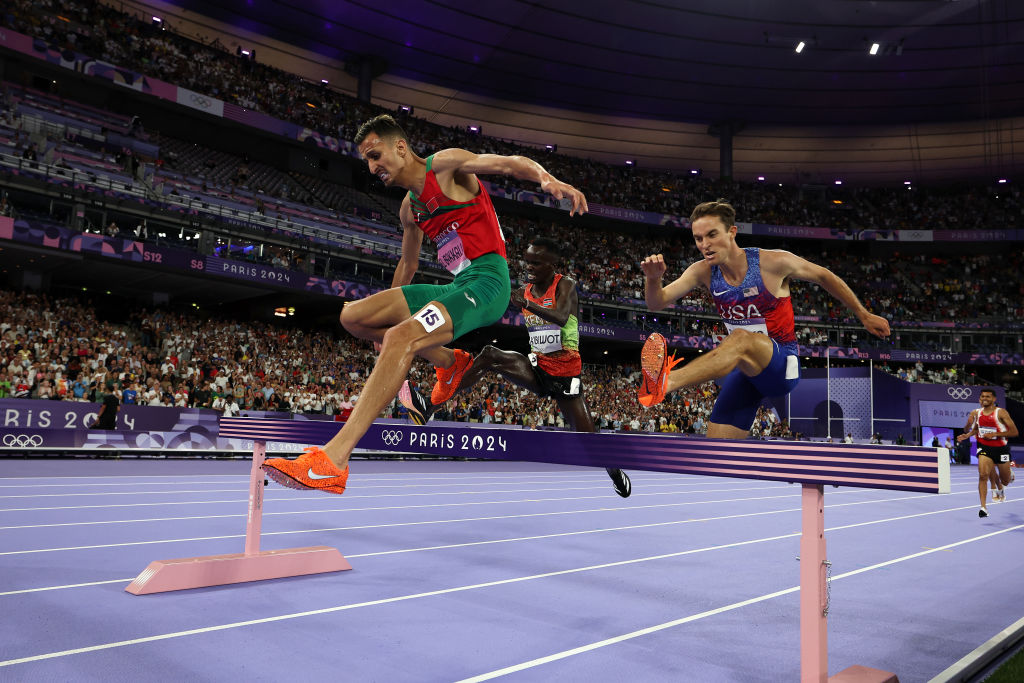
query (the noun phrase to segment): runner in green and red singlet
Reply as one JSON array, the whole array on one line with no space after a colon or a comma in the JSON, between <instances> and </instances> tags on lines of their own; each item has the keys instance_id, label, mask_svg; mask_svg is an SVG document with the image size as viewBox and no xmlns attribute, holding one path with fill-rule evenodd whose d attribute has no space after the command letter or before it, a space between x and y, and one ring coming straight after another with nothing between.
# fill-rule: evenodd
<instances>
[{"instance_id":1,"label":"runner in green and red singlet","mask_svg":"<svg viewBox=\"0 0 1024 683\"><path fill-rule=\"evenodd\" d=\"M414 153L404 130L388 115L378 116L362 124L354 140L371 173L386 185L408 189L399 214L404 229L401 256L394 273L392 288L344 305L340 323L355 336L380 343L380 355L358 402L342 430L322 448L310 448L296 460L272 459L263 464L268 476L288 487L344 493L351 451L384 407L394 398L409 370L414 356L419 355L435 365L438 378L432 400L440 404L449 398L472 363L472 355L445 345L466 332L498 322L508 306L511 289L504 240L491 200L475 174L501 174L539 183L543 191L570 203L570 216L588 211L586 197L574 187L556 179L539 164L522 156L479 155L459 148L442 150L423 159ZM424 234L436 243L439 260L456 278L448 285L412 285Z\"/></svg>"}]
</instances>

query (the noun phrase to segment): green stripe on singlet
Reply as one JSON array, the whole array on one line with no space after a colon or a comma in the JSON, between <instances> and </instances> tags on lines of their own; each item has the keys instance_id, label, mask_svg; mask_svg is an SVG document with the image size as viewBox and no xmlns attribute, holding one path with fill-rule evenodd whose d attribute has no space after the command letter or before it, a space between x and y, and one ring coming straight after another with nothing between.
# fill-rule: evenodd
<instances>
[{"instance_id":1,"label":"green stripe on singlet","mask_svg":"<svg viewBox=\"0 0 1024 683\"><path fill-rule=\"evenodd\" d=\"M425 214L425 218L421 218L417 217L417 222L434 218L445 213L464 208L468 208L475 205L475 201L469 203L440 206L432 212L427 209L426 203L421 200L411 191L409 193L410 203L416 211L417 214ZM429 173L432 169L433 154L426 158L426 169Z\"/></svg>"}]
</instances>

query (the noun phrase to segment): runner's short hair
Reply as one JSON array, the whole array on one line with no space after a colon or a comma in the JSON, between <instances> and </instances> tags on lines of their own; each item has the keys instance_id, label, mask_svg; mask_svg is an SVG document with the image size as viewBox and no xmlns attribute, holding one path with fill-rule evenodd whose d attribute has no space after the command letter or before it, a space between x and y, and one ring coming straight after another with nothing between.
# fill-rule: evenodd
<instances>
[{"instance_id":1,"label":"runner's short hair","mask_svg":"<svg viewBox=\"0 0 1024 683\"><path fill-rule=\"evenodd\" d=\"M360 126L353 141L357 145L361 144L371 133L375 133L381 138L396 137L408 141L408 137L404 130L395 120L391 115L385 114L381 114L366 121Z\"/></svg>"},{"instance_id":2,"label":"runner's short hair","mask_svg":"<svg viewBox=\"0 0 1024 683\"><path fill-rule=\"evenodd\" d=\"M690 216L690 220L691 224L700 218L708 216L718 217L726 227L730 227L735 224L736 212L733 206L726 200L721 198L715 201L704 202L696 206Z\"/></svg>"},{"instance_id":3,"label":"runner's short hair","mask_svg":"<svg viewBox=\"0 0 1024 683\"><path fill-rule=\"evenodd\" d=\"M543 236L536 236L530 240L529 245L547 250L548 252L557 257L561 257L563 250L560 244L555 240L551 238Z\"/></svg>"}]
</instances>

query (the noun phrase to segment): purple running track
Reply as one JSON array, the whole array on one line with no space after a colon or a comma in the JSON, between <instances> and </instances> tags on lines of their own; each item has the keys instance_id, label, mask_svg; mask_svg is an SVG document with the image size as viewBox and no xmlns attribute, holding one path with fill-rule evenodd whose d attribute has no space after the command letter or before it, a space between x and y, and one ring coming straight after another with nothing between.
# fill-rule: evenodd
<instances>
[{"instance_id":1,"label":"purple running track","mask_svg":"<svg viewBox=\"0 0 1024 683\"><path fill-rule=\"evenodd\" d=\"M796 680L799 676L798 565L801 487L778 482L633 472L634 494L620 500L601 469L514 462L355 461L349 490L343 497L268 487L264 511L263 549L316 545L337 546L353 565L354 571L145 596L128 595L123 588L152 560L242 551L249 465L245 461L5 460L0 487L0 675L6 680L278 680L291 677L370 681L539 680L748 681ZM826 488L826 536L832 569L829 654L831 674L857 663L898 673L901 681L926 681L1020 617L1007 606L1024 603L1020 553L1011 552L1024 530L1024 497L989 506L990 518L977 518L977 470L954 466L951 495L851 488Z\"/></svg>"}]
</instances>

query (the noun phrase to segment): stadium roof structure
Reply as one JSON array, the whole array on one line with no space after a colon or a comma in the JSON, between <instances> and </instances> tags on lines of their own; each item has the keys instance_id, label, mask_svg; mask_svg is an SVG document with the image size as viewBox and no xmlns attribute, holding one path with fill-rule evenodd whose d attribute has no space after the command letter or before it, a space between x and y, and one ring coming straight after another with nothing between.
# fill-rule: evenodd
<instances>
[{"instance_id":1,"label":"stadium roof structure","mask_svg":"<svg viewBox=\"0 0 1024 683\"><path fill-rule=\"evenodd\" d=\"M990 119L1024 115L1024 2L1009 0L497 0L309 0L289 4L267 0L174 0L175 5L349 63L372 58L392 75L478 95L597 114L705 123L739 120L769 124L869 124Z\"/></svg>"}]
</instances>

